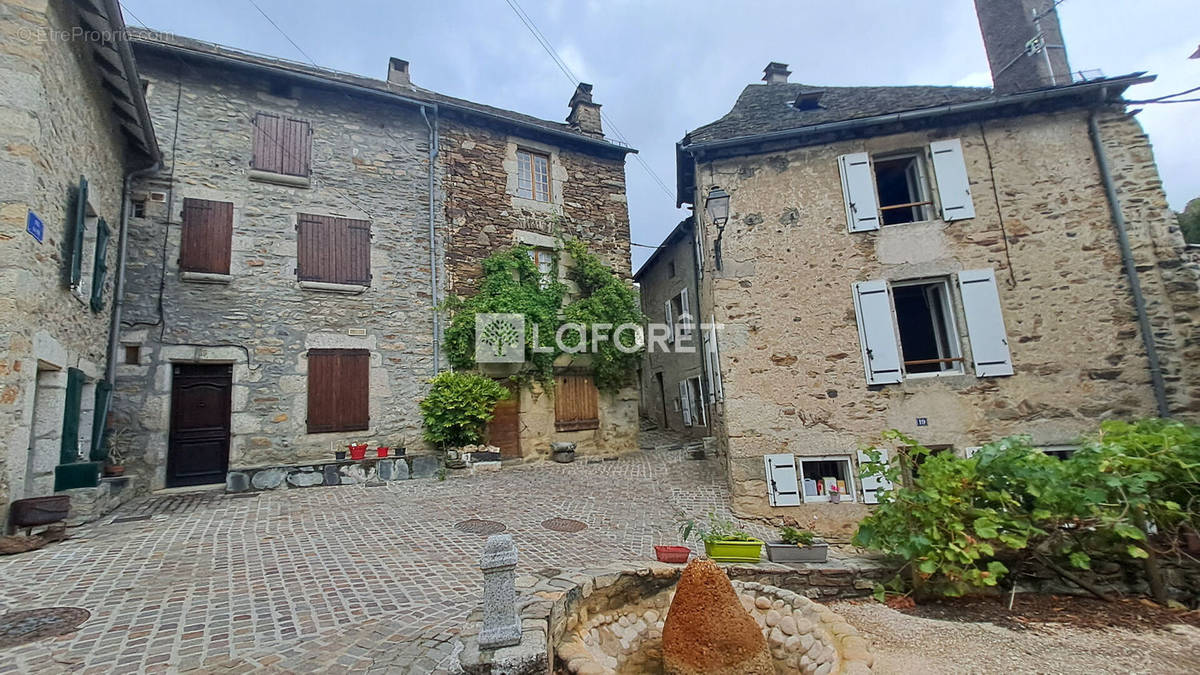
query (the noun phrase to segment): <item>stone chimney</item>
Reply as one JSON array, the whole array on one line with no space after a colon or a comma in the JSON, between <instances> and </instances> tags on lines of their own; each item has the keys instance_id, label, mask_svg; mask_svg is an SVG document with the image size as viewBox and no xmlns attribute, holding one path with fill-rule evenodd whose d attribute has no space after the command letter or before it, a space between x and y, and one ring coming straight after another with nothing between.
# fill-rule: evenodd
<instances>
[{"instance_id":1,"label":"stone chimney","mask_svg":"<svg viewBox=\"0 0 1200 675\"><path fill-rule=\"evenodd\" d=\"M764 69L764 77L761 79L769 84L788 83L788 77L792 72L788 70L787 64L776 62L770 62Z\"/></svg>"},{"instance_id":2,"label":"stone chimney","mask_svg":"<svg viewBox=\"0 0 1200 675\"><path fill-rule=\"evenodd\" d=\"M601 105L593 102L592 97L592 84L580 83L574 93L569 103L571 111L566 120L572 128L590 136L603 137L602 122L600 111Z\"/></svg>"},{"instance_id":3,"label":"stone chimney","mask_svg":"<svg viewBox=\"0 0 1200 675\"><path fill-rule=\"evenodd\" d=\"M992 77L996 93L1006 94L1071 84L1072 78L1054 0L974 0Z\"/></svg>"},{"instance_id":4,"label":"stone chimney","mask_svg":"<svg viewBox=\"0 0 1200 675\"><path fill-rule=\"evenodd\" d=\"M409 62L405 60L395 57L390 57L389 62L387 81L391 84L408 87L412 86L410 78L409 67Z\"/></svg>"}]
</instances>

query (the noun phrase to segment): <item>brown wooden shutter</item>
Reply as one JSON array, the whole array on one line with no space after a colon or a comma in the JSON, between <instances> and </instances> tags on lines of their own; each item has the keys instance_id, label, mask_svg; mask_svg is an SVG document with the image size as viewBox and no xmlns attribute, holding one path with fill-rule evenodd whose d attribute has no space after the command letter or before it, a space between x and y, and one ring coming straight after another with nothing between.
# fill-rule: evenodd
<instances>
[{"instance_id":1,"label":"brown wooden shutter","mask_svg":"<svg viewBox=\"0 0 1200 675\"><path fill-rule=\"evenodd\" d=\"M306 121L285 117L268 113L257 113L254 120L253 153L252 168L261 171L305 177L309 176L311 171L311 125Z\"/></svg>"},{"instance_id":2,"label":"brown wooden shutter","mask_svg":"<svg viewBox=\"0 0 1200 675\"><path fill-rule=\"evenodd\" d=\"M556 379L555 406L556 431L573 431L599 428L598 411L598 393L591 376L583 375L558 375Z\"/></svg>"},{"instance_id":3,"label":"brown wooden shutter","mask_svg":"<svg viewBox=\"0 0 1200 675\"><path fill-rule=\"evenodd\" d=\"M233 203L185 198L183 208L183 217L180 265L181 271L217 274L230 274L231 244L233 221Z\"/></svg>"},{"instance_id":4,"label":"brown wooden shutter","mask_svg":"<svg viewBox=\"0 0 1200 675\"><path fill-rule=\"evenodd\" d=\"M370 221L307 214L298 214L298 263L297 272L299 280L369 286L371 281L370 266Z\"/></svg>"},{"instance_id":5,"label":"brown wooden shutter","mask_svg":"<svg viewBox=\"0 0 1200 675\"><path fill-rule=\"evenodd\" d=\"M370 356L368 350L343 349L313 349L308 351L308 408L307 433L368 430L370 424L369 405L369 376Z\"/></svg>"}]
</instances>

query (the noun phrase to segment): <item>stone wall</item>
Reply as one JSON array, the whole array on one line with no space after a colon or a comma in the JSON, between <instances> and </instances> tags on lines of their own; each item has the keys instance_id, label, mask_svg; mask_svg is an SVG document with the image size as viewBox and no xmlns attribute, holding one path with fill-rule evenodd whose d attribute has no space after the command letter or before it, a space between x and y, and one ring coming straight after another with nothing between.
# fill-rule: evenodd
<instances>
[{"instance_id":1,"label":"stone wall","mask_svg":"<svg viewBox=\"0 0 1200 675\"><path fill-rule=\"evenodd\" d=\"M775 452L807 456L851 456L885 429L896 428L929 445L945 445L961 451L1005 435L1023 433L1044 445L1070 444L1103 419L1155 415L1147 362L1083 111L1039 115L858 140L726 160L699 167L696 175L714 174L731 194L731 217L723 237L724 269L716 270L708 254L701 304L726 326L719 339L725 403L715 416L719 438L728 449L734 509L741 515L792 516L858 504L769 508L762 455ZM897 280L941 276L976 268L994 268L1015 375L978 379L968 363L963 375L906 380L903 384L867 387L850 285L866 279ZM1148 144L1137 122L1119 112L1102 114L1102 131L1119 188L1167 377L1174 412L1193 420L1200 411L1195 268L1178 262L1182 241L1167 209ZM977 217L950 223L934 221L885 227L876 232L848 233L836 157L844 153L920 149L936 139L961 139ZM967 344L960 302L954 302L961 342ZM706 250L711 251L716 228L705 226Z\"/></svg>"},{"instance_id":2,"label":"stone wall","mask_svg":"<svg viewBox=\"0 0 1200 675\"><path fill-rule=\"evenodd\" d=\"M139 362L119 365L116 413L119 423L136 431L134 446L145 450L133 461L157 488L164 485L169 426L173 363L233 363L231 468L306 464L332 459L331 444L352 440L420 450L418 400L434 370L428 222L428 132L418 110L300 86L284 91L242 71L184 62L141 50L137 54L143 74L151 82L149 105L165 156L163 172L137 185L138 196L147 197L145 217L132 219L126 323L121 342L141 348ZM300 288L297 279L297 213L363 218L371 222L371 286L360 294L345 294ZM370 351L370 427L369 431L307 434L307 350L315 348L362 348ZM182 279L179 267L182 206L188 196L234 203L231 275L225 283L198 283ZM287 114L312 123L312 175L306 186L250 179L253 115L259 111Z\"/></svg>"},{"instance_id":3,"label":"stone wall","mask_svg":"<svg viewBox=\"0 0 1200 675\"><path fill-rule=\"evenodd\" d=\"M535 382L520 389L520 437L522 456L527 460L550 459L552 442L573 442L577 444L576 453L582 456L611 456L638 451L638 394L636 386L631 385L614 392L598 392L598 412L599 424L598 429L560 432L555 430L555 409L553 396L547 393L540 383Z\"/></svg>"},{"instance_id":4,"label":"stone wall","mask_svg":"<svg viewBox=\"0 0 1200 675\"><path fill-rule=\"evenodd\" d=\"M50 31L69 31L74 22L69 3L0 1L0 289L0 317L0 429L0 522L7 522L7 504L13 499L51 494L58 460L67 367L81 368L88 378L80 439L90 439L92 401L87 396L103 373L116 262L125 160L124 141L111 114L112 98L101 88L93 59L83 42L51 37ZM78 295L67 289L63 275L70 256L69 222L74 192L81 175L89 179L89 201L112 230L107 262L110 271L104 294L104 310L96 314L88 307L89 286ZM27 214L32 210L44 223L44 240L40 243L26 232ZM93 259L89 256L82 261L88 278ZM39 413L33 442L35 399Z\"/></svg>"}]
</instances>

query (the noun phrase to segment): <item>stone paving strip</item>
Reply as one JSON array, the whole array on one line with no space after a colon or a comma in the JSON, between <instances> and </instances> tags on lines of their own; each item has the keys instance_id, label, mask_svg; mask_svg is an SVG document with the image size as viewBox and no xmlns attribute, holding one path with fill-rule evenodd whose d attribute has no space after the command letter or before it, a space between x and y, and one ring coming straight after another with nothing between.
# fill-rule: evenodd
<instances>
[{"instance_id":1,"label":"stone paving strip","mask_svg":"<svg viewBox=\"0 0 1200 675\"><path fill-rule=\"evenodd\" d=\"M466 478L412 480L369 489L361 486L317 487L264 493L255 498L237 498L216 493L161 495L133 503L99 522L72 531L71 539L34 552L0 559L0 611L56 606L85 607L92 615L75 633L0 650L0 673L246 671L251 670L344 672L367 670L428 672L448 656L463 618L479 601L482 578L477 565L486 537L454 528L460 520L483 519L502 522L520 549L519 574L554 577L560 570L590 567L598 561L652 559L654 544L677 544L677 510L702 518L709 510L728 515L726 488L717 459L690 460L686 452L658 447L613 461L519 466ZM585 522L586 529L570 533L547 530L541 523L556 517ZM761 526L748 522L747 529L761 537L771 534ZM150 520L111 522L132 515L151 515Z\"/></svg>"}]
</instances>

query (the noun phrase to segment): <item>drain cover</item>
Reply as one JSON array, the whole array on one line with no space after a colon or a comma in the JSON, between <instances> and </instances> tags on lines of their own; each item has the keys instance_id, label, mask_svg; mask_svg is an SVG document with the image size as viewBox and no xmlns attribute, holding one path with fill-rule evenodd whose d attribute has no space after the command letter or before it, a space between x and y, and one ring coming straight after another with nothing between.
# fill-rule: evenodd
<instances>
[{"instance_id":1,"label":"drain cover","mask_svg":"<svg viewBox=\"0 0 1200 675\"><path fill-rule=\"evenodd\" d=\"M112 524L144 521L149 520L153 517L150 515L138 515L134 516L119 517L112 520Z\"/></svg>"},{"instance_id":2,"label":"drain cover","mask_svg":"<svg viewBox=\"0 0 1200 675\"><path fill-rule=\"evenodd\" d=\"M14 611L0 615L0 649L9 647L47 637L62 635L73 632L76 628L90 617L90 613L83 608L67 607L50 607L32 610Z\"/></svg>"},{"instance_id":3,"label":"drain cover","mask_svg":"<svg viewBox=\"0 0 1200 675\"><path fill-rule=\"evenodd\" d=\"M483 536L487 536L500 533L506 530L506 526L502 523L496 521L479 519L468 519L455 524L455 528L462 531Z\"/></svg>"},{"instance_id":4,"label":"drain cover","mask_svg":"<svg viewBox=\"0 0 1200 675\"><path fill-rule=\"evenodd\" d=\"M578 532L587 528L586 523L577 520L562 518L553 518L540 523L545 528L553 531L562 532Z\"/></svg>"}]
</instances>

